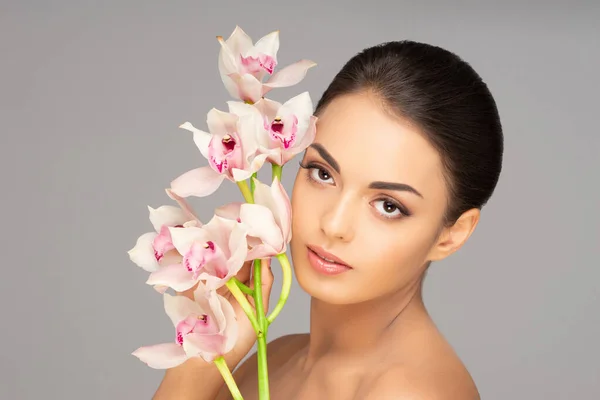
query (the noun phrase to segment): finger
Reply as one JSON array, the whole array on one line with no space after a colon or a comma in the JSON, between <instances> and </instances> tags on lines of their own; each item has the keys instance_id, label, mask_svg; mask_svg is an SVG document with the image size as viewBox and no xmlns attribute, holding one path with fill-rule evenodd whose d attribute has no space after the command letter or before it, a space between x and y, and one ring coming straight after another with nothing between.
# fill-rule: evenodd
<instances>
[{"instance_id":1,"label":"finger","mask_svg":"<svg viewBox=\"0 0 600 400\"><path fill-rule=\"evenodd\" d=\"M245 262L240 270L236 275L236 278L242 282L248 282L250 278L251 274L252 266L253 261L251 260Z\"/></svg>"},{"instance_id":2,"label":"finger","mask_svg":"<svg viewBox=\"0 0 600 400\"><path fill-rule=\"evenodd\" d=\"M269 302L274 280L274 276L272 272L271 265L271 258L266 258L268 259L263 259L261 273L261 286L264 308L267 313L269 309Z\"/></svg>"}]
</instances>

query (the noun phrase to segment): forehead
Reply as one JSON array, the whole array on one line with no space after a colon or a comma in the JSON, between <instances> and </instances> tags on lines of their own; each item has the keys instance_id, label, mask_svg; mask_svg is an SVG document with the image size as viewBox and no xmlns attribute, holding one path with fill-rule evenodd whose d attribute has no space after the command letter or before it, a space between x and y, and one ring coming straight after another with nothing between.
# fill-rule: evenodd
<instances>
[{"instance_id":1,"label":"forehead","mask_svg":"<svg viewBox=\"0 0 600 400\"><path fill-rule=\"evenodd\" d=\"M317 124L317 134L314 142L321 143L340 165L341 173L344 178L351 174L353 178L369 181L387 181L404 183L413 186L427 198L426 194L439 195L439 185L444 185L440 156L415 126L399 118L393 117L383 110L381 103L373 96L366 94L353 94L339 97L332 101L320 115Z\"/></svg>"}]
</instances>

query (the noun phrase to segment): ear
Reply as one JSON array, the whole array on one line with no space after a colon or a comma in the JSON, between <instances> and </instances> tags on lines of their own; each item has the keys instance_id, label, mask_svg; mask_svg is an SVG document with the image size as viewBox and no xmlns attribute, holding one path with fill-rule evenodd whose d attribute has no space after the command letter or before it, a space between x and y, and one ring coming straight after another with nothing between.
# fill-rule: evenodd
<instances>
[{"instance_id":1,"label":"ear","mask_svg":"<svg viewBox=\"0 0 600 400\"><path fill-rule=\"evenodd\" d=\"M444 228L439 235L436 243L432 248L428 256L428 260L433 261L438 261L443 259L455 252L464 245L464 244L474 231L480 219L480 210L474 208L463 213L452 226Z\"/></svg>"}]
</instances>

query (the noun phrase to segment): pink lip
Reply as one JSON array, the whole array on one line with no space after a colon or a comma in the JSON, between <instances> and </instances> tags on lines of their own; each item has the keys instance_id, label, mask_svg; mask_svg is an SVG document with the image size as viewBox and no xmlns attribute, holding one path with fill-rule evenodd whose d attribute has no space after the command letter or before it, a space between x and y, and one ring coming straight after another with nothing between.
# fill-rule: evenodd
<instances>
[{"instance_id":1,"label":"pink lip","mask_svg":"<svg viewBox=\"0 0 600 400\"><path fill-rule=\"evenodd\" d=\"M317 271L327 275L335 275L353 269L338 257L317 246L307 246L308 250L308 258L311 265ZM335 261L335 262L326 261L322 257Z\"/></svg>"}]
</instances>

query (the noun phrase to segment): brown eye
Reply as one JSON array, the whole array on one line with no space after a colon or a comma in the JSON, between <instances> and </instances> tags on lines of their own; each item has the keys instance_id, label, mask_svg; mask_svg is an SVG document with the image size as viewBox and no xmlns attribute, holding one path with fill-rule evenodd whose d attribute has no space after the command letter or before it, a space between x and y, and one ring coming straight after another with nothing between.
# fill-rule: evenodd
<instances>
[{"instance_id":1,"label":"brown eye","mask_svg":"<svg viewBox=\"0 0 600 400\"><path fill-rule=\"evenodd\" d=\"M400 218L407 215L395 202L385 199L381 199L374 202L374 206L377 211L381 216L385 218L392 219Z\"/></svg>"},{"instance_id":2,"label":"brown eye","mask_svg":"<svg viewBox=\"0 0 600 400\"><path fill-rule=\"evenodd\" d=\"M322 168L315 166L309 168L309 175L312 180L318 183L325 184L332 184L334 183L332 177L328 171Z\"/></svg>"},{"instance_id":3,"label":"brown eye","mask_svg":"<svg viewBox=\"0 0 600 400\"><path fill-rule=\"evenodd\" d=\"M330 179L329 173L326 171L322 169L318 169L318 175L319 179L326 181L326 180Z\"/></svg>"}]
</instances>

